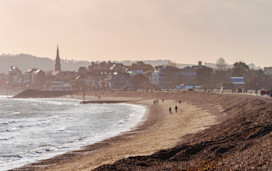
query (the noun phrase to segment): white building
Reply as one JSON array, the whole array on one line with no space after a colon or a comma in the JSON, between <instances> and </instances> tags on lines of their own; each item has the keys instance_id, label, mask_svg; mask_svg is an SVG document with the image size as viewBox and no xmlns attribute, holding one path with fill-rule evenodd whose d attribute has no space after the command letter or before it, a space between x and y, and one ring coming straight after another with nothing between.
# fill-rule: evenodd
<instances>
[{"instance_id":1,"label":"white building","mask_svg":"<svg viewBox=\"0 0 272 171\"><path fill-rule=\"evenodd\" d=\"M24 84L28 84L29 85L34 84L35 76L35 72L38 70L36 68L32 68L28 70L23 74L23 78L22 81Z\"/></svg>"},{"instance_id":2,"label":"white building","mask_svg":"<svg viewBox=\"0 0 272 171\"><path fill-rule=\"evenodd\" d=\"M20 70L16 67L11 66L11 67L8 74L8 82L11 86L12 85L20 84L22 80L22 74L21 70Z\"/></svg>"},{"instance_id":3,"label":"white building","mask_svg":"<svg viewBox=\"0 0 272 171\"><path fill-rule=\"evenodd\" d=\"M151 76L151 83L154 85L159 85L159 81L160 73L159 69L157 69L154 71L153 72Z\"/></svg>"}]
</instances>

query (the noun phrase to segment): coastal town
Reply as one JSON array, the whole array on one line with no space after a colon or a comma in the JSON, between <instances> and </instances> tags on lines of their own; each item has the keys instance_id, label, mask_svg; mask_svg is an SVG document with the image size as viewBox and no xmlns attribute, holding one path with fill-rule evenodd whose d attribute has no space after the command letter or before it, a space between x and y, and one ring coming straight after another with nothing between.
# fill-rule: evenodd
<instances>
[{"instance_id":1,"label":"coastal town","mask_svg":"<svg viewBox=\"0 0 272 171\"><path fill-rule=\"evenodd\" d=\"M19 66L11 66L8 74L2 73L0 75L0 85L1 89L21 90L30 89L42 90L59 91L95 90L137 90L141 89L146 90L193 90L202 89L206 91L213 91L213 89L229 89L233 92L244 93L251 89L257 94L272 96L271 92L272 86L272 67L265 67L262 69L251 68L243 62L237 62L229 66L223 58L219 58L216 62L216 67L214 68L203 65L199 60L197 65L188 66L183 68L177 67L175 63L170 62L166 65L155 66L139 61L130 65L126 65L122 63L107 61L109 62L91 62L89 66L85 66L79 67L77 71L62 71L59 48L58 46L56 55L54 70L50 71L45 71L39 68L30 68L26 71L21 71Z\"/></svg>"},{"instance_id":2,"label":"coastal town","mask_svg":"<svg viewBox=\"0 0 272 171\"><path fill-rule=\"evenodd\" d=\"M261 170L272 171L272 60L271 56L272 34L272 1L202 0L80 0L59 0L55 1L41 0L0 0L0 165L0 171L153 171Z\"/></svg>"}]
</instances>

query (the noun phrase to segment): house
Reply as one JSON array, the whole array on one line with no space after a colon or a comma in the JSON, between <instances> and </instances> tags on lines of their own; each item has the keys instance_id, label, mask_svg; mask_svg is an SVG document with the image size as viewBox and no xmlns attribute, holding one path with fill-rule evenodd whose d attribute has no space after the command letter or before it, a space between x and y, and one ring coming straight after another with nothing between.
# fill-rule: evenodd
<instances>
[{"instance_id":1,"label":"house","mask_svg":"<svg viewBox=\"0 0 272 171\"><path fill-rule=\"evenodd\" d=\"M19 86L21 85L22 77L22 71L16 67L11 66L11 67L8 74L8 82L9 86L13 87L15 86Z\"/></svg>"},{"instance_id":2,"label":"house","mask_svg":"<svg viewBox=\"0 0 272 171\"><path fill-rule=\"evenodd\" d=\"M39 69L35 71L34 74L34 85L39 88L43 88L44 84L45 84L46 80L45 72L43 70Z\"/></svg>"},{"instance_id":3,"label":"house","mask_svg":"<svg viewBox=\"0 0 272 171\"><path fill-rule=\"evenodd\" d=\"M181 75L182 69L179 69L175 67L169 66L157 66L153 72L152 71L151 78L151 83L156 87L162 89L168 89L175 88L181 84Z\"/></svg>"},{"instance_id":4,"label":"house","mask_svg":"<svg viewBox=\"0 0 272 171\"><path fill-rule=\"evenodd\" d=\"M27 88L31 87L42 88L45 83L46 79L45 72L43 70L34 68L32 68L28 70L23 74L22 78L22 82L25 86Z\"/></svg>"},{"instance_id":5,"label":"house","mask_svg":"<svg viewBox=\"0 0 272 171\"><path fill-rule=\"evenodd\" d=\"M128 88L129 86L130 88L130 81L131 75L128 73L118 72L114 72L111 76L110 80L109 81L109 88L114 89L123 90Z\"/></svg>"},{"instance_id":6,"label":"house","mask_svg":"<svg viewBox=\"0 0 272 171\"><path fill-rule=\"evenodd\" d=\"M190 67L189 66L185 67L185 68L181 70L180 75L181 83L188 86L192 86L196 84L197 73L197 69L201 69L198 67L194 66Z\"/></svg>"},{"instance_id":7,"label":"house","mask_svg":"<svg viewBox=\"0 0 272 171\"><path fill-rule=\"evenodd\" d=\"M23 74L22 81L22 83L28 86L32 85L33 83L34 85L34 80L35 76L34 78L35 72L36 71L38 70L36 68L32 68L28 70Z\"/></svg>"},{"instance_id":8,"label":"house","mask_svg":"<svg viewBox=\"0 0 272 171\"><path fill-rule=\"evenodd\" d=\"M80 76L76 77L76 81L79 89L84 89L89 88L94 86L94 84L92 83L96 82L96 79L93 77L86 75L78 75Z\"/></svg>"}]
</instances>

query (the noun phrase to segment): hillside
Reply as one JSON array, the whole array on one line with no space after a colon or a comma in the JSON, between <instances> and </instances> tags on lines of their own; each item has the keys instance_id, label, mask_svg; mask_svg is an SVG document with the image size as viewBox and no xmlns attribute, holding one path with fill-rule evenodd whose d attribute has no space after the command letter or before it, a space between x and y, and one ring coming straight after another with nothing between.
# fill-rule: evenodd
<instances>
[{"instance_id":1,"label":"hillside","mask_svg":"<svg viewBox=\"0 0 272 171\"><path fill-rule=\"evenodd\" d=\"M7 54L4 54L0 55L0 73L5 73L7 74L11 66L13 66L17 67L23 72L33 67L41 69L45 71L50 71L54 70L55 62L56 61L46 57L38 57L27 54L21 54L13 55ZM90 65L92 63L89 61L83 61L69 60L65 60L61 59L61 64L62 70L67 71L77 71L79 67L85 67ZM169 60L146 60L145 63L150 64L153 66L163 65L167 65L169 62ZM127 61L116 61L114 62L119 62L124 64L127 65L132 65L130 64L137 62L135 61L125 60Z\"/></svg>"},{"instance_id":2,"label":"hillside","mask_svg":"<svg viewBox=\"0 0 272 171\"><path fill-rule=\"evenodd\" d=\"M49 58L45 57L38 57L27 54L8 55L4 54L0 56L0 73L7 73L10 68L10 66L15 66L17 67L23 72L33 67L41 69L45 71L50 71L54 70L55 62L55 61ZM61 60L61 66L63 70L72 71L77 71L80 66L86 66L90 65L90 62L86 61L81 61L65 60Z\"/></svg>"}]
</instances>

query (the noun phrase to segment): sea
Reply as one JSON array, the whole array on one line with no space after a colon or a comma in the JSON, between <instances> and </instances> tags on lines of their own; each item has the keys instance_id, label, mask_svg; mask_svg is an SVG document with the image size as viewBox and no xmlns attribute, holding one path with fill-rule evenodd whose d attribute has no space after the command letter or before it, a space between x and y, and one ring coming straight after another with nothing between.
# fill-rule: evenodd
<instances>
[{"instance_id":1,"label":"sea","mask_svg":"<svg viewBox=\"0 0 272 171\"><path fill-rule=\"evenodd\" d=\"M79 149L84 146L95 143L131 130L139 124L144 118L147 108L144 106L124 103L116 104L80 104L80 100L65 98L44 98L38 99L34 98L22 99L7 98L6 96L0 96L0 170L7 170L17 168L44 159L50 158L60 154Z\"/></svg>"}]
</instances>

